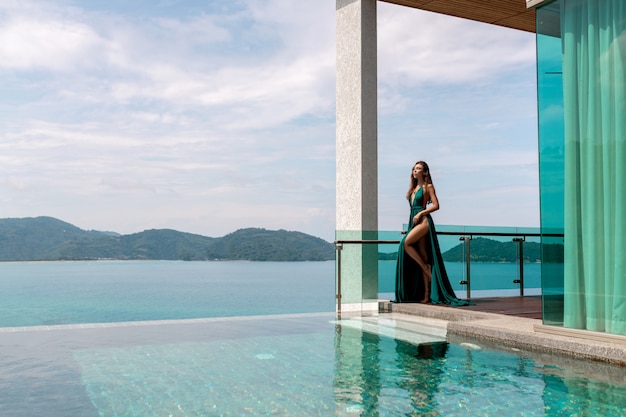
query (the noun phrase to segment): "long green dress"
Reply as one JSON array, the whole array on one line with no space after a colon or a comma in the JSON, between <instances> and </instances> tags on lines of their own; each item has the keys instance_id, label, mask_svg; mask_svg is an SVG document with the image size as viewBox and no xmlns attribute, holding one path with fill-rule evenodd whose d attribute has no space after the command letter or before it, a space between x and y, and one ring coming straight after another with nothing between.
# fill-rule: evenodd
<instances>
[{"instance_id":1,"label":"long green dress","mask_svg":"<svg viewBox=\"0 0 626 417\"><path fill-rule=\"evenodd\" d=\"M412 202L409 201L411 208L407 232L399 243L396 271L396 302L403 303L419 302L424 298L423 281L423 273L418 264L404 252L404 242L408 234L414 226L413 221L414 216L425 209L423 186L414 192ZM427 263L431 265L432 276L430 297L432 304L447 304L456 306L471 305L468 301L456 298L448 277L442 257L434 223L429 213L427 216L429 231L426 237L431 244L427 246L428 258Z\"/></svg>"}]
</instances>

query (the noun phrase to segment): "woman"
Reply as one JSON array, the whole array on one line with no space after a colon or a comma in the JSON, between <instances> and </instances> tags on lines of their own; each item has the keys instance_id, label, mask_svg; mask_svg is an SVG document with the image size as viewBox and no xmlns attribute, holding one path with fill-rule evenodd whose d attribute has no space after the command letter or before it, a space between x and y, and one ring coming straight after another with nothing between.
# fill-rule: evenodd
<instances>
[{"instance_id":1,"label":"woman","mask_svg":"<svg viewBox=\"0 0 626 417\"><path fill-rule=\"evenodd\" d=\"M442 258L434 225L430 213L439 209L439 204L428 166L425 161L418 161L412 168L410 185L406 197L409 202L411 209L407 232L400 242L396 273L396 302L414 302L459 305L469 305L469 302L456 298L448 278Z\"/></svg>"}]
</instances>

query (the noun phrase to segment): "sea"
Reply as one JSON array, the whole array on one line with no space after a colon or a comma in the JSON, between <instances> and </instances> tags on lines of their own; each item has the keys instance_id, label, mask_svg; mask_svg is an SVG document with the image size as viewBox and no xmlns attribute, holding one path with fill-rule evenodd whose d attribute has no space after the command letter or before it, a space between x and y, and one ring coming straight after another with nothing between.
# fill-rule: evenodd
<instances>
[{"instance_id":1,"label":"sea","mask_svg":"<svg viewBox=\"0 0 626 417\"><path fill-rule=\"evenodd\" d=\"M0 262L0 327L41 326L86 323L98 323L157 320L328 312L335 311L335 262L273 262L219 261L197 262L173 261L105 261ZM519 276L517 264L471 264L472 296L519 294L519 286L512 282ZM379 262L379 297L392 299L395 283L395 261ZM457 283L465 277L465 266L461 263L450 263L447 268L458 297L466 297L466 287ZM524 273L529 291L538 291L540 264L526 264Z\"/></svg>"}]
</instances>

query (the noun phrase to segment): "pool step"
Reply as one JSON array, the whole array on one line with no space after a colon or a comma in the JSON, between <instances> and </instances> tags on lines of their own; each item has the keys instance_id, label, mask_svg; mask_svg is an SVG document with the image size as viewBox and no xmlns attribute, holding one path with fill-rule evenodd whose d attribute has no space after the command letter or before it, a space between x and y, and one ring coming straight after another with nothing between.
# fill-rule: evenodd
<instances>
[{"instance_id":1,"label":"pool step","mask_svg":"<svg viewBox=\"0 0 626 417\"><path fill-rule=\"evenodd\" d=\"M431 325L417 322L375 317L363 317L358 318L343 319L337 322L343 326L361 330L367 332L400 340L415 344L427 344L435 342L442 342L446 341L446 331L445 327Z\"/></svg>"}]
</instances>

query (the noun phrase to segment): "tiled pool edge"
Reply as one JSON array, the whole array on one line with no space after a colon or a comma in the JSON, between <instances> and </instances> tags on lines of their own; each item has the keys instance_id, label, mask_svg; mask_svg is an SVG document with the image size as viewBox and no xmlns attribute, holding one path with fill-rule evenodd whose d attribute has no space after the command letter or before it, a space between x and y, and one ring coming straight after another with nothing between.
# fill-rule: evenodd
<instances>
[{"instance_id":1,"label":"tiled pool edge","mask_svg":"<svg viewBox=\"0 0 626 417\"><path fill-rule=\"evenodd\" d=\"M513 348L556 354L626 366L626 344L600 341L540 332L536 332L536 327L542 326L541 320L464 310L460 308L453 308L434 305L414 304L410 303L404 304L392 303L388 301L379 301L379 309L381 313L397 313L446 320L448 334L468 337L486 340L490 342Z\"/></svg>"},{"instance_id":2,"label":"tiled pool edge","mask_svg":"<svg viewBox=\"0 0 626 417\"><path fill-rule=\"evenodd\" d=\"M279 317L284 318L328 317L332 317L333 312L314 312L312 313L300 313L288 314L266 315L234 316L226 316L202 318L176 319L152 320L144 320L120 322L82 323L70 324L48 325L19 326L9 327L0 327L0 333L31 332L63 330L89 329L110 328L145 326L154 326L172 324L191 324L239 320L256 320Z\"/></svg>"}]
</instances>

